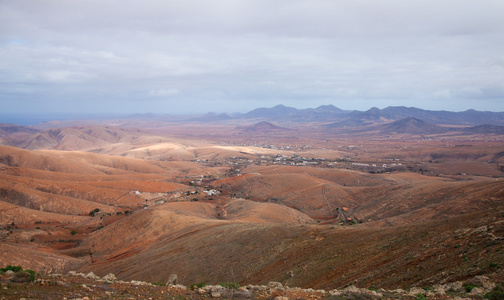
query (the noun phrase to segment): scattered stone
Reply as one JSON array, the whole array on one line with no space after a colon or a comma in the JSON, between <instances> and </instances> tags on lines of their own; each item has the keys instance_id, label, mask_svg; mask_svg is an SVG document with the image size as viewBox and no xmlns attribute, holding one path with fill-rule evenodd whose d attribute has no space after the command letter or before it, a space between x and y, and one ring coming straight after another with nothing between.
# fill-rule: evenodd
<instances>
[{"instance_id":1,"label":"scattered stone","mask_svg":"<svg viewBox=\"0 0 504 300\"><path fill-rule=\"evenodd\" d=\"M67 283L63 281L56 281L56 285L61 286L68 287L71 286Z\"/></svg>"},{"instance_id":2,"label":"scattered stone","mask_svg":"<svg viewBox=\"0 0 504 300\"><path fill-rule=\"evenodd\" d=\"M117 280L116 276L112 273L110 273L106 275L103 278L104 280L113 282L117 281Z\"/></svg>"},{"instance_id":3,"label":"scattered stone","mask_svg":"<svg viewBox=\"0 0 504 300\"><path fill-rule=\"evenodd\" d=\"M82 284L82 287L86 290L90 292L94 291L93 290L85 284Z\"/></svg>"},{"instance_id":4,"label":"scattered stone","mask_svg":"<svg viewBox=\"0 0 504 300\"><path fill-rule=\"evenodd\" d=\"M187 290L187 287L183 285L179 284L175 284L177 285L171 285L170 288L176 289Z\"/></svg>"},{"instance_id":5,"label":"scattered stone","mask_svg":"<svg viewBox=\"0 0 504 300\"><path fill-rule=\"evenodd\" d=\"M470 295L474 295L472 296L483 294L485 293L485 290L483 288L475 287L474 287L469 294Z\"/></svg>"},{"instance_id":6,"label":"scattered stone","mask_svg":"<svg viewBox=\"0 0 504 300\"><path fill-rule=\"evenodd\" d=\"M158 299L161 294L165 298L187 297L189 299L268 299L280 300L299 299L323 299L331 296L337 299L378 299L391 297L395 299L409 299L417 298L421 295L429 299L451 299L454 295L448 296L451 292L456 292L458 296L453 299L477 299L481 298L495 286L486 276L477 276L462 282L454 282L443 284L438 284L427 290L417 287L413 287L406 291L401 289L393 290L387 290L381 289L377 291L351 285L342 290L335 289L328 291L320 289L316 290L309 288L289 287L279 282L269 282L267 286L263 285L249 285L238 288L229 288L218 285L207 285L190 291L186 286L178 284L168 284L167 288L158 287L146 282L134 280L127 282L117 280L113 273L108 274L101 279L92 272L85 275L81 278L71 278L83 274L72 271L65 275L51 275L41 276L32 283L23 285L29 288L34 286L38 289L44 289L48 286L62 286L66 288L74 288L74 293L65 295L70 299L102 299L99 297L106 297L104 299L118 298L125 299ZM24 297L28 299L33 299L32 294L18 294L18 297ZM473 286L471 292L466 292L466 286ZM0 290L8 289L4 284L0 284ZM134 287L141 285L150 287ZM12 272L16 275L21 272ZM175 275L170 277L175 280ZM107 280L107 284L102 283ZM173 279L172 283L177 282Z\"/></svg>"},{"instance_id":7,"label":"scattered stone","mask_svg":"<svg viewBox=\"0 0 504 300\"><path fill-rule=\"evenodd\" d=\"M426 294L424 293L426 293L424 289L416 287L412 287L411 289L410 287L409 295L411 296L415 296L419 294L424 295Z\"/></svg>"},{"instance_id":8,"label":"scattered stone","mask_svg":"<svg viewBox=\"0 0 504 300\"><path fill-rule=\"evenodd\" d=\"M86 278L96 280L100 278L93 273L94 272L90 272L84 276Z\"/></svg>"},{"instance_id":9,"label":"scattered stone","mask_svg":"<svg viewBox=\"0 0 504 300\"><path fill-rule=\"evenodd\" d=\"M496 284L492 282L490 282L488 277L484 276L475 276L474 279L474 281L480 283L485 290L490 291L494 288Z\"/></svg>"},{"instance_id":10,"label":"scattered stone","mask_svg":"<svg viewBox=\"0 0 504 300\"><path fill-rule=\"evenodd\" d=\"M445 295L446 293L446 285L440 285L438 284L433 286L433 293L439 295Z\"/></svg>"},{"instance_id":11,"label":"scattered stone","mask_svg":"<svg viewBox=\"0 0 504 300\"><path fill-rule=\"evenodd\" d=\"M479 227L473 230L472 233L483 233L487 231L487 226L482 226L480 227Z\"/></svg>"},{"instance_id":12,"label":"scattered stone","mask_svg":"<svg viewBox=\"0 0 504 300\"><path fill-rule=\"evenodd\" d=\"M283 287L283 285L279 282L269 282L268 285L269 288L272 289L282 289Z\"/></svg>"},{"instance_id":13,"label":"scattered stone","mask_svg":"<svg viewBox=\"0 0 504 300\"><path fill-rule=\"evenodd\" d=\"M449 283L445 286L447 286L447 291L463 292L464 290L462 282L458 281L456 282Z\"/></svg>"},{"instance_id":14,"label":"scattered stone","mask_svg":"<svg viewBox=\"0 0 504 300\"><path fill-rule=\"evenodd\" d=\"M378 298L383 298L383 294L379 292L375 291L369 291L369 293L367 293Z\"/></svg>"},{"instance_id":15,"label":"scattered stone","mask_svg":"<svg viewBox=\"0 0 504 300\"><path fill-rule=\"evenodd\" d=\"M219 285L215 286L210 285L207 290L208 290L212 292L221 292L225 290L227 290L227 289Z\"/></svg>"},{"instance_id":16,"label":"scattered stone","mask_svg":"<svg viewBox=\"0 0 504 300\"><path fill-rule=\"evenodd\" d=\"M130 283L134 285L140 286L141 285L149 285L151 284L143 281L131 280Z\"/></svg>"},{"instance_id":17,"label":"scattered stone","mask_svg":"<svg viewBox=\"0 0 504 300\"><path fill-rule=\"evenodd\" d=\"M353 285L351 285L347 287L343 290L343 292L348 293L358 293L361 291L358 288Z\"/></svg>"}]
</instances>

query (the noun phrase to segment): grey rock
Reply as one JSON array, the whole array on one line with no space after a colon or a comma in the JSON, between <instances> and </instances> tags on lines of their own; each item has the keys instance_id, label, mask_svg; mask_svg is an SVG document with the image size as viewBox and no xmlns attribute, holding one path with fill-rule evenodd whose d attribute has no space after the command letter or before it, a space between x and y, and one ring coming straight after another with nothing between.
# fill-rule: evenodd
<instances>
[{"instance_id":1,"label":"grey rock","mask_svg":"<svg viewBox=\"0 0 504 300\"><path fill-rule=\"evenodd\" d=\"M486 292L485 291L483 288L475 287L474 287L469 294L474 296L476 295L480 295Z\"/></svg>"},{"instance_id":2,"label":"grey rock","mask_svg":"<svg viewBox=\"0 0 504 300\"><path fill-rule=\"evenodd\" d=\"M272 289L279 289L283 288L283 285L279 282L269 282L268 285L269 288Z\"/></svg>"},{"instance_id":3,"label":"grey rock","mask_svg":"<svg viewBox=\"0 0 504 300\"><path fill-rule=\"evenodd\" d=\"M424 295L426 294L424 293L426 293L424 289L416 287L412 287L411 289L410 287L409 295L414 296L419 294Z\"/></svg>"},{"instance_id":4,"label":"grey rock","mask_svg":"<svg viewBox=\"0 0 504 300\"><path fill-rule=\"evenodd\" d=\"M358 288L353 285L351 285L347 287L343 290L343 292L348 293L348 292L352 293L356 293L360 292L359 288Z\"/></svg>"},{"instance_id":5,"label":"grey rock","mask_svg":"<svg viewBox=\"0 0 504 300\"><path fill-rule=\"evenodd\" d=\"M106 275L103 278L104 280L113 282L117 281L117 280L116 276L112 273L110 273Z\"/></svg>"},{"instance_id":6,"label":"grey rock","mask_svg":"<svg viewBox=\"0 0 504 300\"><path fill-rule=\"evenodd\" d=\"M86 278L95 280L100 278L93 273L94 272L90 272L84 276Z\"/></svg>"},{"instance_id":7,"label":"grey rock","mask_svg":"<svg viewBox=\"0 0 504 300\"><path fill-rule=\"evenodd\" d=\"M171 274L169 277L168 281L167 281L166 285L174 285L178 284L178 278L177 274Z\"/></svg>"}]
</instances>

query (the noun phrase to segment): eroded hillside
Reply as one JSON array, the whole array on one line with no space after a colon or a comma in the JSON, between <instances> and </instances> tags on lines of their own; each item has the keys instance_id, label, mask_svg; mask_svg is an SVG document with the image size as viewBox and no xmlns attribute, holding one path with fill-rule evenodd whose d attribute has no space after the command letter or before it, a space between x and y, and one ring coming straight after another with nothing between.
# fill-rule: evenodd
<instances>
[{"instance_id":1,"label":"eroded hillside","mask_svg":"<svg viewBox=\"0 0 504 300\"><path fill-rule=\"evenodd\" d=\"M28 149L0 145L0 212L1 264L21 265L41 272L92 271L101 276L111 273L124 280L166 281L175 272L183 284L230 282L260 284L275 280L291 286L322 288L340 288L350 284L366 287L388 287L426 286L485 274L497 282L503 279L504 253L504 182L502 168L504 148L496 135L419 137L414 135L363 137L335 136L321 129L300 129L297 136L284 136L292 130L271 130L266 133L237 130L233 127L219 126L214 135L208 136L212 126L192 126L139 131L97 126L21 133L9 139ZM31 144L26 138L31 135L36 137Z\"/></svg>"}]
</instances>

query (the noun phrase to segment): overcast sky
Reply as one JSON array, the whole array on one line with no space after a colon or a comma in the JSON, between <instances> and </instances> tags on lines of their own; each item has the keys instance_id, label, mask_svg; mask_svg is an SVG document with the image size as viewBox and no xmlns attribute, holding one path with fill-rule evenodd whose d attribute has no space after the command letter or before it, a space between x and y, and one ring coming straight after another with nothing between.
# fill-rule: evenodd
<instances>
[{"instance_id":1,"label":"overcast sky","mask_svg":"<svg viewBox=\"0 0 504 300\"><path fill-rule=\"evenodd\" d=\"M43 0L0 0L0 112L7 113L149 113L178 114L216 112L245 112L258 107L270 107L279 104L300 108L331 104L343 109L367 110L372 107L411 106L425 109L461 111L467 109L504 111L504 1L500 0L260 0L158 0Z\"/></svg>"}]
</instances>

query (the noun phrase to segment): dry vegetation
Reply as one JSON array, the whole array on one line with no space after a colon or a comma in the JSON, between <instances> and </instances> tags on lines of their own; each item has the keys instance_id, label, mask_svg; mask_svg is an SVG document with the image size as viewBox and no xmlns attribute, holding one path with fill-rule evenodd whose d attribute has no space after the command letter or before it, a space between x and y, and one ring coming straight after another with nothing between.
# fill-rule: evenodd
<instances>
[{"instance_id":1,"label":"dry vegetation","mask_svg":"<svg viewBox=\"0 0 504 300\"><path fill-rule=\"evenodd\" d=\"M474 135L438 134L428 135L347 135L344 130L328 130L308 124L295 130L246 130L230 125L166 125L141 130L94 126L75 127L1 136L4 145L0 148L0 265L18 265L43 273L66 272L70 270L95 273L102 276L112 272L121 280L167 281L170 274L177 273L181 284L234 282L244 285L278 281L291 286L331 289L351 285L372 288L425 287L484 275L496 282L504 281L504 146L499 135Z\"/></svg>"}]
</instances>

